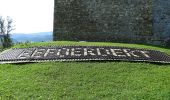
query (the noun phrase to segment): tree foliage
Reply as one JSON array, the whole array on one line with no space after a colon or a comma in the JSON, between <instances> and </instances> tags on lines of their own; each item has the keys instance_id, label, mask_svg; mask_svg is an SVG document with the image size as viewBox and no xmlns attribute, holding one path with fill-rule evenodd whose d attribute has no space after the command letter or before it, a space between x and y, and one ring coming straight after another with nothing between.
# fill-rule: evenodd
<instances>
[{"instance_id":1,"label":"tree foliage","mask_svg":"<svg viewBox=\"0 0 170 100\"><path fill-rule=\"evenodd\" d=\"M0 40L3 48L6 48L12 46L12 39L10 37L10 33L13 29L14 31L14 26L12 24L13 22L12 17L11 19L8 15L6 18L3 18L1 15L0 18L0 33L1 37Z\"/></svg>"}]
</instances>

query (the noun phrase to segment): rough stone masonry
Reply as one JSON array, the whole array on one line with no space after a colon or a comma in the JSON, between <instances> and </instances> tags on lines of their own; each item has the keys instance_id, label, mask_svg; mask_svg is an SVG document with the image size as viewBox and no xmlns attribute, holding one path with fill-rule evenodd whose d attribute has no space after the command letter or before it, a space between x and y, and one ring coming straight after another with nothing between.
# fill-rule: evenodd
<instances>
[{"instance_id":1,"label":"rough stone masonry","mask_svg":"<svg viewBox=\"0 0 170 100\"><path fill-rule=\"evenodd\" d=\"M142 41L143 43L148 42L147 40L152 38L152 40L156 39L159 40L163 40L170 36L170 23L169 25L170 19L170 2L167 0L55 0L54 17L54 40L62 40L95 41L107 41L118 40L118 42L125 41L133 42L136 41Z\"/></svg>"}]
</instances>

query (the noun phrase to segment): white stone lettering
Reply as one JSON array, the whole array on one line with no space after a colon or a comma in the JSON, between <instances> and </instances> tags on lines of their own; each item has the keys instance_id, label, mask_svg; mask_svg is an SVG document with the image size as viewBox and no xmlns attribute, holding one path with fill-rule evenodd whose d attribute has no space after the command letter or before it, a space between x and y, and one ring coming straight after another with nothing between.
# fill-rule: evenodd
<instances>
[{"instance_id":1,"label":"white stone lettering","mask_svg":"<svg viewBox=\"0 0 170 100\"><path fill-rule=\"evenodd\" d=\"M130 49L123 49L123 52L129 57L131 57L131 54L129 52Z\"/></svg>"},{"instance_id":2,"label":"white stone lettering","mask_svg":"<svg viewBox=\"0 0 170 100\"><path fill-rule=\"evenodd\" d=\"M84 48L84 56L90 55L95 56L96 54L94 52L95 49L90 48L86 49L88 48Z\"/></svg>"},{"instance_id":3,"label":"white stone lettering","mask_svg":"<svg viewBox=\"0 0 170 100\"><path fill-rule=\"evenodd\" d=\"M150 58L151 57L147 54L150 52L146 51L140 51L146 58Z\"/></svg>"},{"instance_id":4,"label":"white stone lettering","mask_svg":"<svg viewBox=\"0 0 170 100\"><path fill-rule=\"evenodd\" d=\"M81 56L81 48L72 48L71 51L71 56Z\"/></svg>"},{"instance_id":5,"label":"white stone lettering","mask_svg":"<svg viewBox=\"0 0 170 100\"><path fill-rule=\"evenodd\" d=\"M108 49L102 48L98 48L96 49L97 51L97 55L105 56L110 55L110 51ZM103 53L101 52L103 49Z\"/></svg>"},{"instance_id":6,"label":"white stone lettering","mask_svg":"<svg viewBox=\"0 0 170 100\"><path fill-rule=\"evenodd\" d=\"M36 49L31 56L31 58L40 58L44 57L44 56L46 49Z\"/></svg>"},{"instance_id":7,"label":"white stone lettering","mask_svg":"<svg viewBox=\"0 0 170 100\"><path fill-rule=\"evenodd\" d=\"M16 58L22 59L26 59L31 57L31 53L34 51L30 50L25 50Z\"/></svg>"},{"instance_id":8,"label":"white stone lettering","mask_svg":"<svg viewBox=\"0 0 170 100\"><path fill-rule=\"evenodd\" d=\"M102 47L104 48L99 47L101 48L88 48L84 47L84 48L77 47L73 48L75 47L71 48L38 48L33 50L33 49L24 50L17 58L22 59L37 58L35 59L39 58L43 58L47 57L50 58L57 57L74 56L80 57L83 56L100 56L98 57L102 56L106 57L108 56L123 57L128 58L126 57L134 58L132 57L138 58L143 57L147 58L151 58L149 54L150 53L149 51L139 50L132 49L126 48L128 49L124 48L125 49L119 48L109 48L111 49L106 48Z\"/></svg>"},{"instance_id":9,"label":"white stone lettering","mask_svg":"<svg viewBox=\"0 0 170 100\"><path fill-rule=\"evenodd\" d=\"M123 49L123 52L129 57L138 57L139 59L140 56L134 53L139 53L141 51L137 50L132 51L129 49Z\"/></svg>"},{"instance_id":10,"label":"white stone lettering","mask_svg":"<svg viewBox=\"0 0 170 100\"><path fill-rule=\"evenodd\" d=\"M101 55L101 51L99 50L103 48L97 48L96 51L97 49L97 54L100 55Z\"/></svg>"},{"instance_id":11,"label":"white stone lettering","mask_svg":"<svg viewBox=\"0 0 170 100\"><path fill-rule=\"evenodd\" d=\"M123 49L110 49L112 54L114 55L112 56L125 57L127 56L123 54L125 53L121 50Z\"/></svg>"},{"instance_id":12,"label":"white stone lettering","mask_svg":"<svg viewBox=\"0 0 170 100\"><path fill-rule=\"evenodd\" d=\"M84 48L84 56L87 56L87 48Z\"/></svg>"},{"instance_id":13,"label":"white stone lettering","mask_svg":"<svg viewBox=\"0 0 170 100\"><path fill-rule=\"evenodd\" d=\"M46 54L45 52L44 57L46 57L50 54L53 54L54 56L56 49L47 49Z\"/></svg>"},{"instance_id":14,"label":"white stone lettering","mask_svg":"<svg viewBox=\"0 0 170 100\"><path fill-rule=\"evenodd\" d=\"M63 50L67 50L65 52L65 54L67 57L70 53L70 49L64 48L63 49Z\"/></svg>"},{"instance_id":15,"label":"white stone lettering","mask_svg":"<svg viewBox=\"0 0 170 100\"><path fill-rule=\"evenodd\" d=\"M97 54L94 53L94 49L90 48L90 50L88 50L89 55L95 56Z\"/></svg>"},{"instance_id":16,"label":"white stone lettering","mask_svg":"<svg viewBox=\"0 0 170 100\"><path fill-rule=\"evenodd\" d=\"M110 55L111 54L109 50L107 48L106 51L107 55Z\"/></svg>"},{"instance_id":17,"label":"white stone lettering","mask_svg":"<svg viewBox=\"0 0 170 100\"><path fill-rule=\"evenodd\" d=\"M74 50L76 49L72 48L71 51L71 56L74 56L75 54Z\"/></svg>"},{"instance_id":18,"label":"white stone lettering","mask_svg":"<svg viewBox=\"0 0 170 100\"><path fill-rule=\"evenodd\" d=\"M58 49L57 56L60 56L61 54L61 49Z\"/></svg>"},{"instance_id":19,"label":"white stone lettering","mask_svg":"<svg viewBox=\"0 0 170 100\"><path fill-rule=\"evenodd\" d=\"M135 54L135 52L140 52L137 50L133 51L130 51L130 54L135 57L139 57L138 58L141 56Z\"/></svg>"}]
</instances>

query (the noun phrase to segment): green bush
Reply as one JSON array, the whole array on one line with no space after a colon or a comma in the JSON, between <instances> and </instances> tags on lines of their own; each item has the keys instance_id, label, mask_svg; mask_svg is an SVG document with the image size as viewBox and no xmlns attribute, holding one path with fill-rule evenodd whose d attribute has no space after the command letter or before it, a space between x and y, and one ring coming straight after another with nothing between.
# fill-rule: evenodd
<instances>
[{"instance_id":1,"label":"green bush","mask_svg":"<svg viewBox=\"0 0 170 100\"><path fill-rule=\"evenodd\" d=\"M12 46L13 44L12 39L11 39L9 34L4 35L1 39L1 43L3 48L7 48Z\"/></svg>"}]
</instances>

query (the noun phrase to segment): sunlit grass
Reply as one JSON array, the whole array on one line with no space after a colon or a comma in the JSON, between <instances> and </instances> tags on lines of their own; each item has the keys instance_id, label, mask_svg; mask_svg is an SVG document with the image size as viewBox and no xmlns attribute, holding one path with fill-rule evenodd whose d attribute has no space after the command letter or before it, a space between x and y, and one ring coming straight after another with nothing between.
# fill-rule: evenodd
<instances>
[{"instance_id":1,"label":"sunlit grass","mask_svg":"<svg viewBox=\"0 0 170 100\"><path fill-rule=\"evenodd\" d=\"M21 100L26 99L45 99L43 100L51 99L49 100L56 99L76 99L95 99L128 100L144 99L161 100L170 100L170 65L149 63L137 62L107 61L98 61L92 62L88 61L86 62L52 62L40 63L18 64L8 64L0 65L0 99L4 100L7 99L17 99ZM136 48L141 48L157 50L165 52L170 54L170 49L152 46L145 45L131 44L111 43L89 42L79 42L61 41L59 42L51 42L31 43L16 45L13 48L40 46L79 45L84 46L122 46Z\"/></svg>"}]
</instances>

